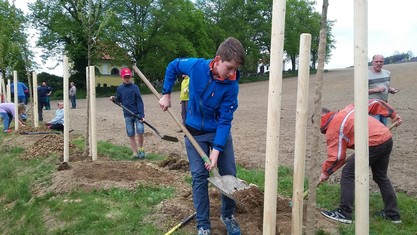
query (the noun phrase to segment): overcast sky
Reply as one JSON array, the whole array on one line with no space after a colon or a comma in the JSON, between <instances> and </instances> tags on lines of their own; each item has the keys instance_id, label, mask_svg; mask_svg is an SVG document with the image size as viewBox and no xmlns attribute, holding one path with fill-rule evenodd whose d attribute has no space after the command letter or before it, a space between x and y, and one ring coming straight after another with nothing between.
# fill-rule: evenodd
<instances>
[{"instance_id":1,"label":"overcast sky","mask_svg":"<svg viewBox=\"0 0 417 235\"><path fill-rule=\"evenodd\" d=\"M387 57L393 55L396 51L400 53L406 53L412 50L413 56L417 55L417 0L368 0L368 60L369 62L374 54L381 54ZM332 52L332 56L330 62L324 66L329 69L334 68L341 68L353 65L354 61L354 1L329 0L328 13L328 20L336 20L332 32L336 41L335 45L336 47ZM317 11L321 13L322 4L322 0L317 0Z\"/></svg>"},{"instance_id":2,"label":"overcast sky","mask_svg":"<svg viewBox=\"0 0 417 235\"><path fill-rule=\"evenodd\" d=\"M368 0L368 61L375 54L381 54L385 56L392 56L395 52L404 53L412 51L413 55L417 57L417 0ZM330 62L325 65L325 69L342 68L352 66L354 62L354 31L353 27L354 23L354 1L329 0L328 15L328 20L336 20L332 30L332 33L336 41ZM60 76L64 75L63 74L61 63L54 69L50 68L55 66L56 62L52 61L42 65L38 56L37 60L41 67L38 72L46 72ZM35 0L17 0L15 4L25 12L27 12L27 3ZM322 4L322 0L317 0L317 11L321 13ZM40 48L35 51L40 54Z\"/></svg>"}]
</instances>

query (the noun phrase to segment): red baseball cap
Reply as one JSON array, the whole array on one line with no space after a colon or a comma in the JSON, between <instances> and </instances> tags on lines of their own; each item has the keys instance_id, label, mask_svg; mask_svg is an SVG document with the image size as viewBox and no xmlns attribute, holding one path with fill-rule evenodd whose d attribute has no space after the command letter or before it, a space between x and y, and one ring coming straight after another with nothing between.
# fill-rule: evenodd
<instances>
[{"instance_id":1,"label":"red baseball cap","mask_svg":"<svg viewBox=\"0 0 417 235\"><path fill-rule=\"evenodd\" d=\"M122 68L121 71L121 78L124 78L126 76L132 76L131 70L128 68Z\"/></svg>"}]
</instances>

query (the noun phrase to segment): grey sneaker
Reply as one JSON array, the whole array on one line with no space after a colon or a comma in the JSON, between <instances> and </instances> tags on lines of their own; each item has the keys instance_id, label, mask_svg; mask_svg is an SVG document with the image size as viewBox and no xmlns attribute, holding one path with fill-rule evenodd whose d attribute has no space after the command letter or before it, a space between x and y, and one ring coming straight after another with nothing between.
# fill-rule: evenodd
<instances>
[{"instance_id":1,"label":"grey sneaker","mask_svg":"<svg viewBox=\"0 0 417 235\"><path fill-rule=\"evenodd\" d=\"M344 223L349 224L353 223L352 222L352 218L344 214L341 209L337 209L333 211L327 211L323 210L322 209L321 214L330 219Z\"/></svg>"},{"instance_id":2,"label":"grey sneaker","mask_svg":"<svg viewBox=\"0 0 417 235\"><path fill-rule=\"evenodd\" d=\"M210 229L205 229L201 227L198 229L198 235L210 235L211 233Z\"/></svg>"},{"instance_id":3,"label":"grey sneaker","mask_svg":"<svg viewBox=\"0 0 417 235\"><path fill-rule=\"evenodd\" d=\"M136 160L140 159L138 155L136 154L132 154L132 160Z\"/></svg>"},{"instance_id":4,"label":"grey sneaker","mask_svg":"<svg viewBox=\"0 0 417 235\"><path fill-rule=\"evenodd\" d=\"M138 151L138 155L139 159L144 159L146 155L145 152L144 148L140 148Z\"/></svg>"},{"instance_id":5,"label":"grey sneaker","mask_svg":"<svg viewBox=\"0 0 417 235\"><path fill-rule=\"evenodd\" d=\"M233 215L230 217L225 217L221 216L220 219L222 223L226 226L227 234L228 235L241 235L240 227L239 226Z\"/></svg>"},{"instance_id":6,"label":"grey sneaker","mask_svg":"<svg viewBox=\"0 0 417 235\"><path fill-rule=\"evenodd\" d=\"M402 223L401 219L399 215L394 216L390 216L386 215L385 211L383 210L377 213L378 218L379 217L381 217L386 220L390 221L395 224L399 224Z\"/></svg>"}]
</instances>

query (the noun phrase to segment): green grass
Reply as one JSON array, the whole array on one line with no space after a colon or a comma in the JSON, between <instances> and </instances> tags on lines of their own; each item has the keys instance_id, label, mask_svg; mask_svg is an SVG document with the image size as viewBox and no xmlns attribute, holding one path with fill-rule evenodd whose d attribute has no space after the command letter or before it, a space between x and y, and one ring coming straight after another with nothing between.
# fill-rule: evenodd
<instances>
[{"instance_id":1,"label":"green grass","mask_svg":"<svg viewBox=\"0 0 417 235\"><path fill-rule=\"evenodd\" d=\"M407 235L417 235L417 224L415 223L417 216L417 198L407 196L403 193L397 193L398 199L398 204L402 218L402 224L393 224L374 215L383 208L383 202L379 192L370 194L370 234L377 235L388 235L392 234ZM322 183L317 189L317 207L319 208L333 210L339 206L340 194L340 183L334 184ZM292 169L281 165L278 169L278 190L279 194L288 197L292 197L293 180L292 182L293 173ZM237 177L248 182L258 185L261 190L264 191L264 170L249 170L239 167ZM339 233L345 235L351 235L355 234L355 224L348 225L340 224L339 229ZM305 189L308 189L307 181L305 179ZM324 234L323 231L317 231L317 234Z\"/></svg>"},{"instance_id":2,"label":"green grass","mask_svg":"<svg viewBox=\"0 0 417 235\"><path fill-rule=\"evenodd\" d=\"M28 160L20 160L20 156L23 150L22 148L6 147L0 148L0 208L5 208L0 211L0 234L125 234L160 234L164 233L159 228L148 222L144 222L144 217L150 214L157 204L173 195L175 189L167 187L152 187L140 185L133 191L118 189L103 190L91 192L77 192L69 194L59 194L49 193L39 196L33 194L33 188L40 185L49 186L52 181L51 175L56 170L56 155L47 158ZM101 142L98 147L100 154L113 152L108 143ZM126 153L130 152L128 148L113 146L116 151ZM129 158L131 154L116 154L111 156L119 156L114 160L123 160L123 157ZM75 140L76 146L82 146L82 140ZM155 159L162 159L162 156L150 156ZM5 137L0 135L0 139Z\"/></svg>"},{"instance_id":3,"label":"green grass","mask_svg":"<svg viewBox=\"0 0 417 235\"><path fill-rule=\"evenodd\" d=\"M56 194L49 192L45 194L34 194L39 186L49 186L52 182L52 173L56 170L57 156L30 160L19 160L24 149L1 145L0 156L0 234L142 234L146 235L165 234L162 230L143 218L152 213L156 205L174 195L176 189L167 187L154 187L139 185L135 190L115 189L86 192L82 191L64 194ZM370 234L394 234L415 235L417 230L416 218L417 214L417 199L398 192L398 202L402 217L403 224L396 225L384 220L370 216ZM317 190L317 207L325 209L334 209L339 205L340 185L324 183ZM106 142L98 142L98 151L100 155L111 156L113 160L126 160L131 158L130 148L117 146ZM280 166L278 170L278 193L291 198L293 171L287 167ZM260 169L249 170L238 166L238 172L237 177L249 183L254 183L264 190L264 171ZM379 193L372 193L370 197L370 214L374 214L383 207L382 199ZM356 234L354 225L341 225L339 227L339 233L345 235ZM155 154L149 154L149 160L157 162L165 158ZM81 138L72 141L77 147L82 148L84 143ZM188 175L184 177L184 182L191 184L191 177ZM0 133L0 145L7 134ZM187 234L179 230L176 234ZM315 234L324 234L322 230Z\"/></svg>"},{"instance_id":4,"label":"green grass","mask_svg":"<svg viewBox=\"0 0 417 235\"><path fill-rule=\"evenodd\" d=\"M115 145L105 141L98 141L97 148L97 152L100 154L105 156L109 156L111 159L116 161L121 160L131 160L132 156L132 152L130 148L128 147ZM147 153L146 157L148 160L155 161L160 161L164 159L165 157L163 156L151 153ZM84 139L80 137L73 140L72 141L74 144L78 149L82 149L84 146Z\"/></svg>"}]
</instances>

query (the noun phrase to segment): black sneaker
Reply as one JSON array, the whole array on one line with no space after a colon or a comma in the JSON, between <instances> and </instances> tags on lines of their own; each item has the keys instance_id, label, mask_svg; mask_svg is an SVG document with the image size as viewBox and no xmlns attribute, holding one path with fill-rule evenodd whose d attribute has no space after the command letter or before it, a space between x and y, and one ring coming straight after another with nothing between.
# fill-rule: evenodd
<instances>
[{"instance_id":1,"label":"black sneaker","mask_svg":"<svg viewBox=\"0 0 417 235\"><path fill-rule=\"evenodd\" d=\"M399 224L402 223L401 219L399 215L394 216L390 216L386 215L386 214L384 210L381 210L381 211L377 213L377 217L380 217L386 220L390 221L395 224Z\"/></svg>"},{"instance_id":2,"label":"black sneaker","mask_svg":"<svg viewBox=\"0 0 417 235\"><path fill-rule=\"evenodd\" d=\"M352 222L352 218L343 214L343 212L339 209L337 209L333 211L327 211L323 210L322 209L321 214L330 219L341 222L342 223L351 224Z\"/></svg>"}]
</instances>

